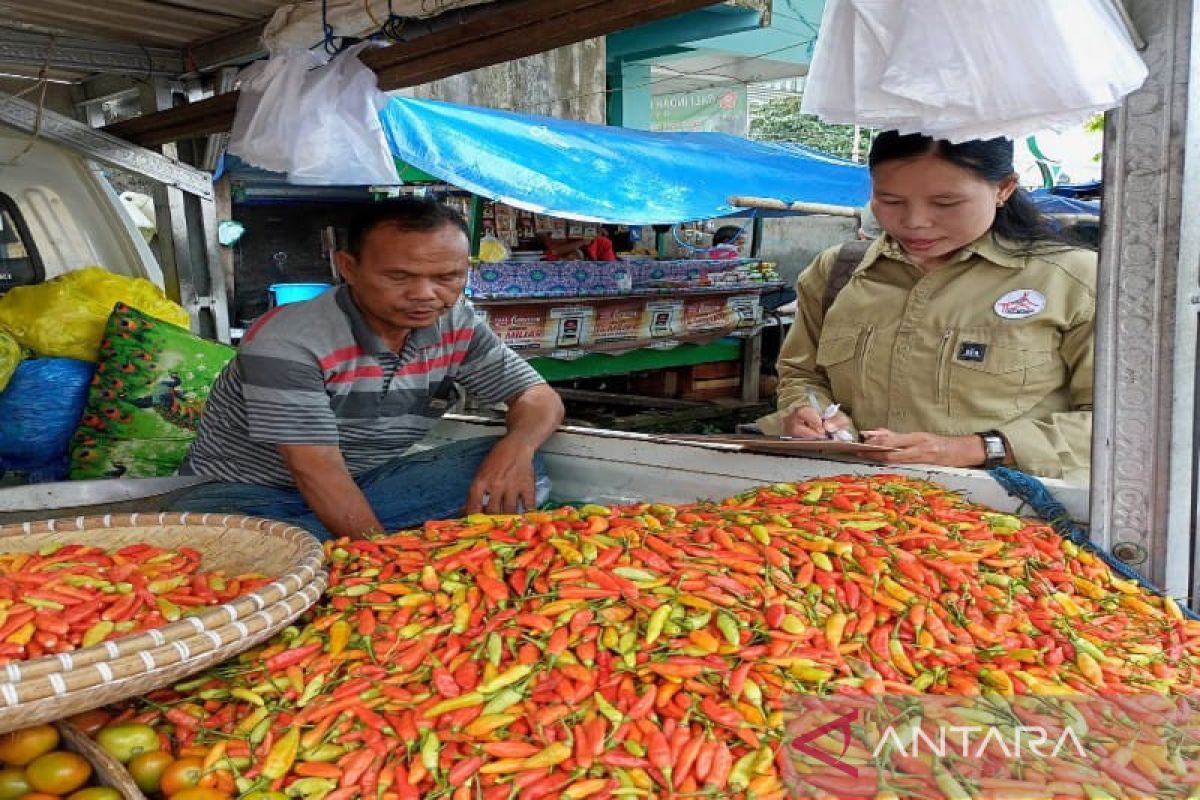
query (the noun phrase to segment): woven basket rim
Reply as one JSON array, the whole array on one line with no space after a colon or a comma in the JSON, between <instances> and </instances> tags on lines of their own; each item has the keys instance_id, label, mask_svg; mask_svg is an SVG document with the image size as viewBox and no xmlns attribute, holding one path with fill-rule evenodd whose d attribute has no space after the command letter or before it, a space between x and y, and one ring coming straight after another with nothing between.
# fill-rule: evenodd
<instances>
[{"instance_id":1,"label":"woven basket rim","mask_svg":"<svg viewBox=\"0 0 1200 800\"><path fill-rule=\"evenodd\" d=\"M140 672L123 676L115 674L116 669L107 662L100 662L75 675L50 674L22 684L0 683L0 733L61 719L70 715L142 695L171 684L242 653L269 639L310 609L320 598L326 588L327 574L323 574L304 590L254 615L266 615L271 619L255 631L244 623L238 622L184 642L175 642L122 659L122 667L144 666ZM39 695L28 699L18 698L31 692ZM67 687L68 680L78 685ZM214 636L223 643L215 645Z\"/></svg>"},{"instance_id":2,"label":"woven basket rim","mask_svg":"<svg viewBox=\"0 0 1200 800\"><path fill-rule=\"evenodd\" d=\"M100 784L117 790L125 800L147 800L124 765L111 756L78 727L67 720L58 720L52 724L57 729L66 748L84 757L92 765L94 778L99 780Z\"/></svg>"},{"instance_id":3,"label":"woven basket rim","mask_svg":"<svg viewBox=\"0 0 1200 800\"><path fill-rule=\"evenodd\" d=\"M0 670L0 682L15 684L56 673L65 673L100 662L111 661L151 648L171 643L234 623L302 591L323 574L325 557L322 545L312 534L297 526L271 519L234 514L182 512L133 512L30 521L0 526L0 552L5 551L5 539L48 533L64 534L123 529L175 527L254 531L276 537L298 540L298 552L292 568L263 587L243 594L221 605L208 606L197 613L149 630L130 633L89 647L28 660L11 662ZM87 541L91 545L103 547L102 543Z\"/></svg>"}]
</instances>

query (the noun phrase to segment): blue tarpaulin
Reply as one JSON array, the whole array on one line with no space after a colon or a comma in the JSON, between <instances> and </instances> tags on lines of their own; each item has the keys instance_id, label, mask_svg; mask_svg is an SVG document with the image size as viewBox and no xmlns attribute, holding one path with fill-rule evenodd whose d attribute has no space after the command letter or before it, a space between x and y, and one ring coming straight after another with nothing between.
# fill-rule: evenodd
<instances>
[{"instance_id":1,"label":"blue tarpaulin","mask_svg":"<svg viewBox=\"0 0 1200 800\"><path fill-rule=\"evenodd\" d=\"M727 202L731 196L748 196L854 207L863 206L869 195L869 174L864 166L801 148L776 146L719 133L656 133L410 98L393 98L379 115L394 156L445 182L516 207L564 218L622 224L666 224L725 216L740 210Z\"/></svg>"},{"instance_id":2,"label":"blue tarpaulin","mask_svg":"<svg viewBox=\"0 0 1200 800\"><path fill-rule=\"evenodd\" d=\"M1098 216L1100 212L1100 203L1096 201L1076 199L1068 196L1061 196L1051 190L1039 189L1031 192L1030 196L1043 214L1077 214Z\"/></svg>"}]
</instances>

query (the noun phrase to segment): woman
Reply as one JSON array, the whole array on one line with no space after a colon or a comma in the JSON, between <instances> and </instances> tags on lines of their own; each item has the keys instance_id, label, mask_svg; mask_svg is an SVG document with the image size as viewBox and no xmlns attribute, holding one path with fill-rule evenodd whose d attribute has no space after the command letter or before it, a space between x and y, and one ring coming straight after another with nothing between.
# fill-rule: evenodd
<instances>
[{"instance_id":1,"label":"woman","mask_svg":"<svg viewBox=\"0 0 1200 800\"><path fill-rule=\"evenodd\" d=\"M543 260L549 261L568 260L595 261L618 261L612 242L607 236L605 231L601 230L595 236L563 239L556 239L547 234L541 235L544 251Z\"/></svg>"},{"instance_id":2,"label":"woman","mask_svg":"<svg viewBox=\"0 0 1200 800\"><path fill-rule=\"evenodd\" d=\"M889 131L876 138L871 150L872 208L884 234L870 244L860 262L837 270L839 247L822 253L798 280L798 313L778 359L780 413L763 421L765 432L819 439L835 429L859 429L865 442L895 448L878 459L891 464L923 463L957 467L988 467L1008 464L1037 475L1086 481L1090 459L1096 256L1059 239L1017 184L1011 140L1001 139L955 144ZM841 291L826 293L835 270L847 273ZM826 420L817 407L839 402L843 411Z\"/></svg>"},{"instance_id":3,"label":"woman","mask_svg":"<svg viewBox=\"0 0 1200 800\"><path fill-rule=\"evenodd\" d=\"M713 233L711 246L706 256L711 259L720 259L739 258L741 254L741 247L746 243L746 237L742 234L743 228L735 225L721 226Z\"/></svg>"}]
</instances>

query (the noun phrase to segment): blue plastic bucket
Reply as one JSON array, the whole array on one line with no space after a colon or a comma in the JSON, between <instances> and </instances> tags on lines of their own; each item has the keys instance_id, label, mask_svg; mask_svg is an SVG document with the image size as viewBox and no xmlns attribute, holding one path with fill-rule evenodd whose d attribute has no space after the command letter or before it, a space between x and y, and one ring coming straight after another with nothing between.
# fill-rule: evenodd
<instances>
[{"instance_id":1,"label":"blue plastic bucket","mask_svg":"<svg viewBox=\"0 0 1200 800\"><path fill-rule=\"evenodd\" d=\"M281 283L270 285L269 290L273 298L273 305L277 306L306 301L314 298L331 288L331 284L323 283Z\"/></svg>"}]
</instances>

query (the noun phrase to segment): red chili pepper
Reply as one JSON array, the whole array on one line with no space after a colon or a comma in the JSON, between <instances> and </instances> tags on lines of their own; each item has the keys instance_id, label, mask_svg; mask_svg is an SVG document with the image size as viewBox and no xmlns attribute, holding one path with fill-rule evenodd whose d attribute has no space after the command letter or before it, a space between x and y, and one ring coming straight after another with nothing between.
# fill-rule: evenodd
<instances>
[{"instance_id":1,"label":"red chili pepper","mask_svg":"<svg viewBox=\"0 0 1200 800\"><path fill-rule=\"evenodd\" d=\"M322 643L316 642L282 652L266 660L264 666L268 672L278 672L286 670L289 666L293 666L302 662L308 657L317 653L322 649Z\"/></svg>"}]
</instances>

